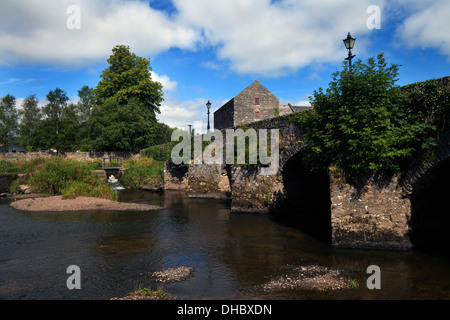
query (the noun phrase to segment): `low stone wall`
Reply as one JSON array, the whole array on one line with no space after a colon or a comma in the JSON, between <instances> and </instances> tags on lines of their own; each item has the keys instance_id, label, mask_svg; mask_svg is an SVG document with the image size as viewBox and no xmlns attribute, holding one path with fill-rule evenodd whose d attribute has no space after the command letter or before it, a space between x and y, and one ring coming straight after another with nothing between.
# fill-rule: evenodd
<instances>
[{"instance_id":1,"label":"low stone wall","mask_svg":"<svg viewBox=\"0 0 450 320\"><path fill-rule=\"evenodd\" d=\"M18 176L17 174L0 174L0 193L5 193L9 192L12 181L17 180Z\"/></svg>"},{"instance_id":2,"label":"low stone wall","mask_svg":"<svg viewBox=\"0 0 450 320\"><path fill-rule=\"evenodd\" d=\"M39 158L51 158L52 154L48 153L39 152L21 153L13 153L9 152L7 153L0 153L0 160L13 161L21 160L30 161Z\"/></svg>"},{"instance_id":3,"label":"low stone wall","mask_svg":"<svg viewBox=\"0 0 450 320\"><path fill-rule=\"evenodd\" d=\"M104 157L121 157L125 160L140 158L140 153L126 152L67 152L65 153L61 153L61 157L62 156L67 159L71 159L83 162L90 162L95 161ZM28 153L0 153L0 160L13 161L21 160L30 161L37 158L50 158L57 154L53 154L45 152L30 152Z\"/></svg>"},{"instance_id":4,"label":"low stone wall","mask_svg":"<svg viewBox=\"0 0 450 320\"><path fill-rule=\"evenodd\" d=\"M188 179L187 190L190 197L215 198L227 198L230 194L231 190L229 180L225 166L220 164L215 164L211 165L207 164L190 164L188 172Z\"/></svg>"},{"instance_id":5,"label":"low stone wall","mask_svg":"<svg viewBox=\"0 0 450 320\"><path fill-rule=\"evenodd\" d=\"M411 208L410 199L402 197L402 189L399 185L398 179L394 178L390 181L378 181L372 178L367 181L364 185L355 187L348 184L337 174L330 174L331 217L332 229L332 245L336 247L395 249L408 249L412 247L409 237L409 223Z\"/></svg>"}]
</instances>

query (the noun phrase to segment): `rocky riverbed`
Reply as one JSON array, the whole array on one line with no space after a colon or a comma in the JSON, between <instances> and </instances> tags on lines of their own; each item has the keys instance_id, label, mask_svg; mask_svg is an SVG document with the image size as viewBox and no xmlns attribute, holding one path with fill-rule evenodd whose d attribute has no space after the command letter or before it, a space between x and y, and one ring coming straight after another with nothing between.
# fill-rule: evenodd
<instances>
[{"instance_id":1,"label":"rocky riverbed","mask_svg":"<svg viewBox=\"0 0 450 320\"><path fill-rule=\"evenodd\" d=\"M345 290L354 288L359 285L353 280L342 270L316 265L297 266L287 265L282 268L281 275L277 276L270 280L253 288L242 291L246 295L250 294L273 293L281 290L330 291ZM170 283L184 281L194 276L195 269L191 267L182 266L175 268L171 268L161 271L151 273L152 280L159 283ZM170 296L167 292L161 291L158 295L157 291L146 290L138 290L122 298L113 298L113 300L151 300L174 299L174 297Z\"/></svg>"},{"instance_id":2,"label":"rocky riverbed","mask_svg":"<svg viewBox=\"0 0 450 320\"><path fill-rule=\"evenodd\" d=\"M275 277L267 282L255 287L252 291L259 292L266 292L266 293L289 289L296 290L337 291L335 290L351 289L358 285L342 270L334 269L318 265L294 266L289 265L282 268L281 275Z\"/></svg>"}]
</instances>

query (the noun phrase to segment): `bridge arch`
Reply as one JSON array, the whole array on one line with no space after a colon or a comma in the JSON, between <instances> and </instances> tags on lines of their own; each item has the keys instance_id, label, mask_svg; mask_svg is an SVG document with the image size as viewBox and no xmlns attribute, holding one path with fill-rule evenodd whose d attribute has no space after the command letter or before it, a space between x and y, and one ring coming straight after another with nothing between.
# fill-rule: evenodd
<instances>
[{"instance_id":1,"label":"bridge arch","mask_svg":"<svg viewBox=\"0 0 450 320\"><path fill-rule=\"evenodd\" d=\"M409 222L411 242L418 248L428 251L447 252L450 244L450 134L450 130L442 134L439 146L434 150L429 152L419 159L413 168L408 173L405 185L405 189L411 203L411 213Z\"/></svg>"},{"instance_id":2,"label":"bridge arch","mask_svg":"<svg viewBox=\"0 0 450 320\"><path fill-rule=\"evenodd\" d=\"M331 242L331 203L330 196L329 177L327 172L317 173L311 173L303 164L301 153L304 144L303 129L287 115L252 123L251 127L257 130L262 129L266 129L271 130L275 129L279 130L279 164L278 181L281 181L282 187L282 192L275 191L277 195L273 205L270 210L274 217L291 225L295 224L298 228L319 239L327 242Z\"/></svg>"},{"instance_id":3,"label":"bridge arch","mask_svg":"<svg viewBox=\"0 0 450 320\"><path fill-rule=\"evenodd\" d=\"M314 173L304 167L300 151L285 158L280 167L280 173L282 178L284 190L283 195L283 200L277 211L278 216L294 224L300 229L322 241L331 242L331 217L330 182L328 172Z\"/></svg>"}]
</instances>

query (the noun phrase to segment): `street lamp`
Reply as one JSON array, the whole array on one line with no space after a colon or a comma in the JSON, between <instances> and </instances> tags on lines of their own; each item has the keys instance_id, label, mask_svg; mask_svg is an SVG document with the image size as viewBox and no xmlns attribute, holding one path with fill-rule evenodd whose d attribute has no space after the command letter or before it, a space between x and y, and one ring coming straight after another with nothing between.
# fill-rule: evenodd
<instances>
[{"instance_id":1,"label":"street lamp","mask_svg":"<svg viewBox=\"0 0 450 320\"><path fill-rule=\"evenodd\" d=\"M356 39L351 37L351 35L349 31L347 38L344 40L343 41L348 51L349 51L348 56L345 60L348 60L350 69L351 71L351 62L355 55L352 55L352 50L354 46Z\"/></svg>"},{"instance_id":2,"label":"street lamp","mask_svg":"<svg viewBox=\"0 0 450 320\"><path fill-rule=\"evenodd\" d=\"M210 114L211 102L208 100L207 104L206 102L207 109L208 119L207 128L207 132L211 131L210 130Z\"/></svg>"}]
</instances>

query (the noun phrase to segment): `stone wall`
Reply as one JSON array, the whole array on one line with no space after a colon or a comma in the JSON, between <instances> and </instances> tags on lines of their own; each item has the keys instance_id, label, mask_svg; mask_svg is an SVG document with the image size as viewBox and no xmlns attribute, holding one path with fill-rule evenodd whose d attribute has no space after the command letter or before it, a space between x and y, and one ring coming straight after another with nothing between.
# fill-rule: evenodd
<instances>
[{"instance_id":1,"label":"stone wall","mask_svg":"<svg viewBox=\"0 0 450 320\"><path fill-rule=\"evenodd\" d=\"M223 165L215 164L211 165L205 164L191 164L187 173L188 179L188 183L187 190L190 197L215 198L227 198L230 194L230 185L226 167Z\"/></svg>"},{"instance_id":2,"label":"stone wall","mask_svg":"<svg viewBox=\"0 0 450 320\"><path fill-rule=\"evenodd\" d=\"M363 184L357 187L347 184L338 173L330 173L330 181L332 244L337 247L395 249L407 249L413 247L409 238L409 229L408 222L410 218L411 207L410 200L402 196L402 189L398 182L398 178L394 177L391 181L385 181L372 178Z\"/></svg>"},{"instance_id":3,"label":"stone wall","mask_svg":"<svg viewBox=\"0 0 450 320\"><path fill-rule=\"evenodd\" d=\"M168 162L166 161L164 171L164 190L176 190L187 191L188 185L188 180L187 176L188 168L184 167L174 167Z\"/></svg>"},{"instance_id":4,"label":"stone wall","mask_svg":"<svg viewBox=\"0 0 450 320\"><path fill-rule=\"evenodd\" d=\"M19 175L13 174L0 174L0 193L7 193L9 192L12 181L17 180L18 176Z\"/></svg>"},{"instance_id":5,"label":"stone wall","mask_svg":"<svg viewBox=\"0 0 450 320\"><path fill-rule=\"evenodd\" d=\"M256 81L244 90L234 98L234 126L261 120L273 118L275 115L275 110L280 107L279 99L257 81ZM259 118L255 117L255 112L259 112ZM257 103L255 99L259 99L259 103Z\"/></svg>"},{"instance_id":6,"label":"stone wall","mask_svg":"<svg viewBox=\"0 0 450 320\"><path fill-rule=\"evenodd\" d=\"M281 174L279 173L275 175L269 176L260 175L257 167L250 166L249 167L234 166L230 168L231 186L232 197L231 208L231 212L249 212L268 213L274 205L276 201L283 192L283 184Z\"/></svg>"},{"instance_id":7,"label":"stone wall","mask_svg":"<svg viewBox=\"0 0 450 320\"><path fill-rule=\"evenodd\" d=\"M65 152L60 155L67 159L71 159L83 162L88 162L95 161L104 157L121 157L125 160L132 159L140 157L140 153L126 152ZM50 158L56 154L52 154L44 152L30 152L28 153L0 153L0 160L12 161L21 160L30 161L37 158Z\"/></svg>"},{"instance_id":8,"label":"stone wall","mask_svg":"<svg viewBox=\"0 0 450 320\"><path fill-rule=\"evenodd\" d=\"M214 129L220 130L233 127L234 125L234 99L232 99L214 113Z\"/></svg>"}]
</instances>

